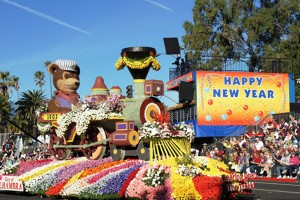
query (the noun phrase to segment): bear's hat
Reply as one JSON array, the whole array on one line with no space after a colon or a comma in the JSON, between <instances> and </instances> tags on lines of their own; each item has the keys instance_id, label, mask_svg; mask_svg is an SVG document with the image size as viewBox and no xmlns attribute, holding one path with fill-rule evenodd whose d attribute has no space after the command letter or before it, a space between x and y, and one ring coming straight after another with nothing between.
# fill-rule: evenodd
<instances>
[{"instance_id":1,"label":"bear's hat","mask_svg":"<svg viewBox=\"0 0 300 200\"><path fill-rule=\"evenodd\" d=\"M76 71L77 63L78 62L71 60L60 59L56 60L54 64L58 65L60 69L68 71Z\"/></svg>"}]
</instances>

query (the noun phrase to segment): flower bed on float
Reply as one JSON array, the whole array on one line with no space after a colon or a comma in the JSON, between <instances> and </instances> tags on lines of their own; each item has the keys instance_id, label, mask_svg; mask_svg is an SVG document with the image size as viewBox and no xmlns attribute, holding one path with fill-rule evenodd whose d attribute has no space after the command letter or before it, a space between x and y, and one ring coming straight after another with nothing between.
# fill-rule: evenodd
<instances>
[{"instance_id":1,"label":"flower bed on float","mask_svg":"<svg viewBox=\"0 0 300 200\"><path fill-rule=\"evenodd\" d=\"M90 199L118 199L122 198L145 199L223 199L234 198L238 193L251 194L254 186L252 182L247 181L248 177L244 177L239 174L230 171L229 166L222 162L206 157L194 157L185 154L181 156L170 158L166 156L161 157L153 156L159 160L144 161L136 159L131 159L116 161L109 157L98 160L87 160L85 157L81 158L74 158L62 161L54 160L44 160L25 162L20 163L17 167L17 171L13 175L23 182L25 191L34 195L42 195L50 197ZM195 136L192 126L182 123L171 126L168 113L161 113L160 115L156 114L156 121L146 123L139 129L140 139L143 140L156 141L185 138L188 144L192 142ZM89 120L100 119L105 119L111 117L121 116L122 105L116 104L120 109L114 112L109 108L116 108L116 106L110 106L106 103L96 105L84 104L59 118L58 122L59 126L58 136L63 135L64 131L69 124L74 121L83 121L76 128L79 135L85 131ZM189 149L181 147L185 150L189 153ZM114 102L120 102L116 98Z\"/></svg>"},{"instance_id":2,"label":"flower bed on float","mask_svg":"<svg viewBox=\"0 0 300 200\"><path fill-rule=\"evenodd\" d=\"M85 158L75 158L63 161L51 160L44 160L24 162L19 165L16 173L10 175L18 176L20 181L24 182L24 190L31 194L51 197L95 199L115 199L126 198L149 199L217 199L234 198L238 193L251 194L254 186L253 182L248 182L247 177L231 172L225 163L206 157L198 157L184 156L179 158L170 158L158 161L151 162L134 159L114 161L109 157L98 160L88 160Z\"/></svg>"}]
</instances>

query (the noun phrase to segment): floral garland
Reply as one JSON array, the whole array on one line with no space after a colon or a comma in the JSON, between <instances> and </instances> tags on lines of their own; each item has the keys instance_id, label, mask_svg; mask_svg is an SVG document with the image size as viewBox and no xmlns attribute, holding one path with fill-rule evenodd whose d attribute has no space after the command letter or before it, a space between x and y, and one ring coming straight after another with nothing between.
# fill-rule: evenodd
<instances>
[{"instance_id":1,"label":"floral garland","mask_svg":"<svg viewBox=\"0 0 300 200\"><path fill-rule=\"evenodd\" d=\"M156 121L152 121L154 122L147 122L142 125L138 131L140 135L140 139L149 140L147 139L160 138L158 139L173 138L179 137L181 138L185 137L191 142L193 141L195 137L195 133L193 129L191 124L185 124L184 122L174 125L176 126L171 127L168 123L164 123L162 124Z\"/></svg>"},{"instance_id":2,"label":"floral garland","mask_svg":"<svg viewBox=\"0 0 300 200\"><path fill-rule=\"evenodd\" d=\"M35 111L36 116L39 117L42 113L47 112L48 112L48 103L46 102L42 102L41 104Z\"/></svg>"},{"instance_id":3,"label":"floral garland","mask_svg":"<svg viewBox=\"0 0 300 200\"><path fill-rule=\"evenodd\" d=\"M130 59L130 58L126 56L126 53L122 54L124 55L118 59L115 65L116 69L119 70L123 69L126 66L132 69L143 69L148 67L152 65L152 68L157 71L160 70L160 65L156 58L154 57L152 52L150 52L150 56L143 59L138 60L134 59Z\"/></svg>"},{"instance_id":4,"label":"floral garland","mask_svg":"<svg viewBox=\"0 0 300 200\"><path fill-rule=\"evenodd\" d=\"M40 132L45 133L49 131L51 127L52 126L48 123L37 123L37 127Z\"/></svg>"},{"instance_id":5,"label":"floral garland","mask_svg":"<svg viewBox=\"0 0 300 200\"><path fill-rule=\"evenodd\" d=\"M37 118L38 117L43 113L48 112L48 103L46 102L42 102L40 106L35 110L35 114ZM48 123L37 123L37 127L40 132L45 133L49 131L51 127L52 126Z\"/></svg>"}]
</instances>

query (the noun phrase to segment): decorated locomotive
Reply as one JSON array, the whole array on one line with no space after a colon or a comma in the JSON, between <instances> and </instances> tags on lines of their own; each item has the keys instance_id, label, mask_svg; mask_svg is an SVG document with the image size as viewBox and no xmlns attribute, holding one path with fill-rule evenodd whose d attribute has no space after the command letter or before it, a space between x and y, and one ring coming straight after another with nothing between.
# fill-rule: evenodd
<instances>
[{"instance_id":1,"label":"decorated locomotive","mask_svg":"<svg viewBox=\"0 0 300 200\"><path fill-rule=\"evenodd\" d=\"M168 157L176 157L190 152L190 143L194 136L193 128L183 123L173 127L169 122L169 116L162 103L157 97L164 95L164 83L160 80L146 80L147 75L151 67L156 71L160 69L160 65L156 58L156 50L151 47L131 47L122 49L121 56L117 61L115 65L116 69L120 70L127 67L133 78L134 87L130 86L127 97L123 96L120 87L114 85L109 91L101 75L97 77L94 85L91 90L91 95L85 97L83 102L80 101L79 96L76 92L80 84L79 78L80 70L76 62L68 60L58 60L48 66L48 70L53 76L53 83L56 89L55 96L47 104L47 111L39 113L38 126L42 130L50 131L50 146L53 156L60 160L66 159L72 154L82 154L89 159L98 159L109 154L115 160L123 159L127 156L136 156L141 159L146 160L160 159Z\"/></svg>"}]
</instances>

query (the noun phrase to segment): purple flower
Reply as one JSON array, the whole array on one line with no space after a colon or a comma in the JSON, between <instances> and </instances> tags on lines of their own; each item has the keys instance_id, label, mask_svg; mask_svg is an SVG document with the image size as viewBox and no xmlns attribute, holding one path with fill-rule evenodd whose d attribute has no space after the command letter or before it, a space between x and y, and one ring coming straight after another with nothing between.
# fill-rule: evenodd
<instances>
[{"instance_id":1,"label":"purple flower","mask_svg":"<svg viewBox=\"0 0 300 200\"><path fill-rule=\"evenodd\" d=\"M57 184L62 182L72 177L76 174L85 169L90 168L96 167L104 163L112 161L111 157L107 158L106 158L98 160L89 160L82 162L73 165L67 166L60 171L59 172L57 175L57 178L54 183Z\"/></svg>"}]
</instances>

